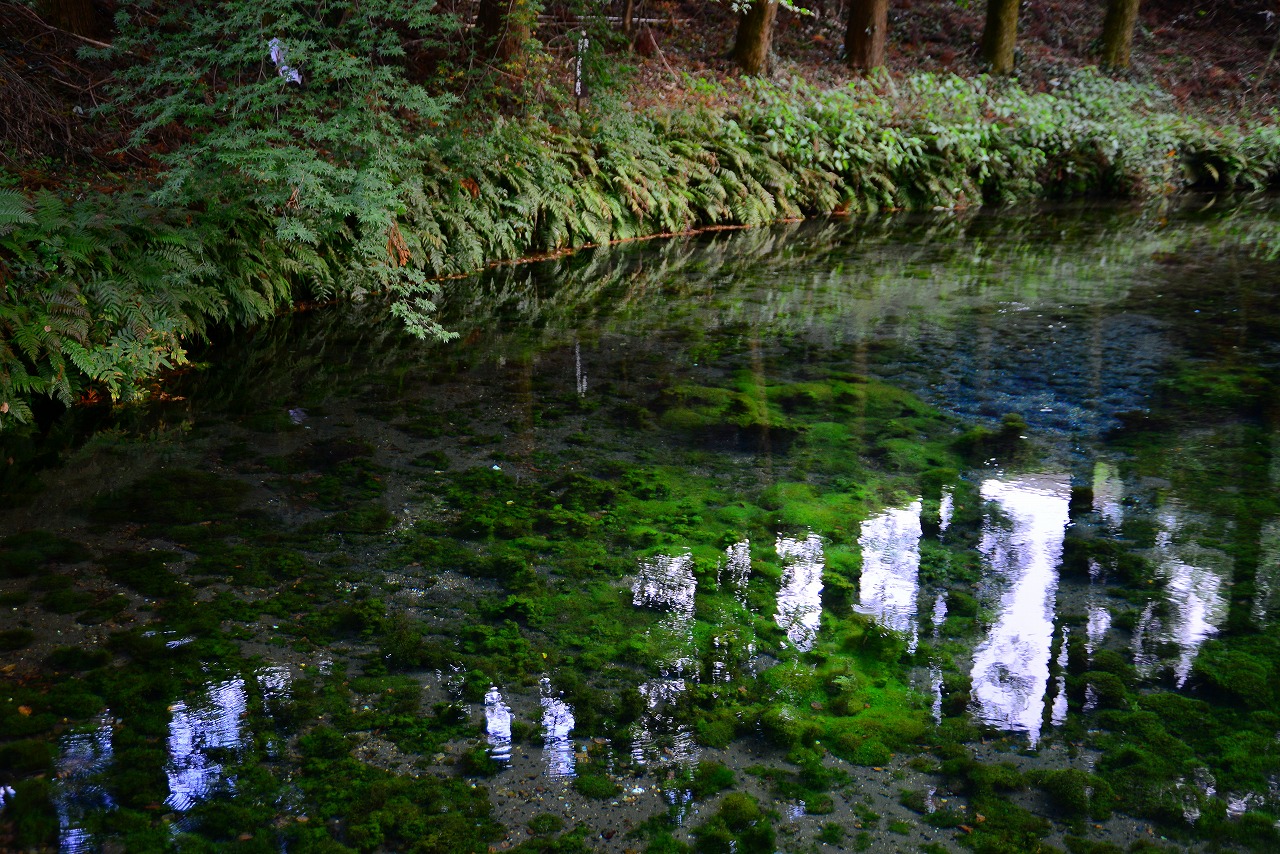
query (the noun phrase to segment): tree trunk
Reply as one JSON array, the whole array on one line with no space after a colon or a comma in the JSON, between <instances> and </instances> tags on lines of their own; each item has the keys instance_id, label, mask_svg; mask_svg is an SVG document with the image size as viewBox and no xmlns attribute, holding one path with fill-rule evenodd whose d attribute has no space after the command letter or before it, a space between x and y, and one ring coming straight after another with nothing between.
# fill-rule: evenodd
<instances>
[{"instance_id":1,"label":"tree trunk","mask_svg":"<svg viewBox=\"0 0 1280 854\"><path fill-rule=\"evenodd\" d=\"M94 9L92 0L42 0L38 4L38 8L45 20L53 26L70 33L89 38L97 38L102 35Z\"/></svg>"},{"instance_id":2,"label":"tree trunk","mask_svg":"<svg viewBox=\"0 0 1280 854\"><path fill-rule=\"evenodd\" d=\"M1005 74L1012 72L1017 31L1017 23L1020 0L988 0L986 21L982 39L982 58L990 65L992 73Z\"/></svg>"},{"instance_id":3,"label":"tree trunk","mask_svg":"<svg viewBox=\"0 0 1280 854\"><path fill-rule=\"evenodd\" d=\"M773 30L778 8L777 0L756 0L741 18L731 56L747 75L761 75L767 70Z\"/></svg>"},{"instance_id":4,"label":"tree trunk","mask_svg":"<svg viewBox=\"0 0 1280 854\"><path fill-rule=\"evenodd\" d=\"M1105 68L1115 70L1129 68L1133 36L1140 0L1109 0L1103 27L1101 64Z\"/></svg>"},{"instance_id":5,"label":"tree trunk","mask_svg":"<svg viewBox=\"0 0 1280 854\"><path fill-rule=\"evenodd\" d=\"M632 34L635 4L635 0L626 0L624 9L622 22L623 32L629 39Z\"/></svg>"},{"instance_id":6,"label":"tree trunk","mask_svg":"<svg viewBox=\"0 0 1280 854\"><path fill-rule=\"evenodd\" d=\"M884 65L887 22L888 0L852 0L845 39L846 57L850 68L857 71L868 71Z\"/></svg>"},{"instance_id":7,"label":"tree trunk","mask_svg":"<svg viewBox=\"0 0 1280 854\"><path fill-rule=\"evenodd\" d=\"M519 54L530 35L530 20L527 7L527 0L481 0L476 19L476 28L479 34L481 54L485 61L497 65L507 64Z\"/></svg>"}]
</instances>

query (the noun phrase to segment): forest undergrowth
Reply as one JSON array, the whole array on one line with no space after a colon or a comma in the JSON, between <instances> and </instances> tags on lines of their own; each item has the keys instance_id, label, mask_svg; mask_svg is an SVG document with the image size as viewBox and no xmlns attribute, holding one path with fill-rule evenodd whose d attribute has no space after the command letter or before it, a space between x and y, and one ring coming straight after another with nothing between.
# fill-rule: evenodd
<instances>
[{"instance_id":1,"label":"forest undergrowth","mask_svg":"<svg viewBox=\"0 0 1280 854\"><path fill-rule=\"evenodd\" d=\"M1196 189L1257 191L1270 187L1280 173L1280 131L1267 120L1224 125L1195 117L1155 88L1108 78L1085 68L1038 92L1009 79L929 73L880 75L828 89L797 80L723 82L685 77L683 85L703 106L636 109L619 95L603 93L579 111L464 121L459 107L443 114L435 135L334 178L322 160L300 177L287 164L253 181L226 169L205 175L182 173L184 189L175 195L172 165L161 187L85 188L71 198L52 190L0 189L0 429L35 424L39 412L94 399L126 400L147 395L162 372L188 363L188 349L216 326L245 327L303 302L389 293L392 313L420 338L449 338L434 316L446 280L492 263L601 243L722 226L756 226L784 219L895 210L950 209L1086 196L1150 198ZM343 187L329 206L298 204L299 187L316 196Z\"/></svg>"}]
</instances>

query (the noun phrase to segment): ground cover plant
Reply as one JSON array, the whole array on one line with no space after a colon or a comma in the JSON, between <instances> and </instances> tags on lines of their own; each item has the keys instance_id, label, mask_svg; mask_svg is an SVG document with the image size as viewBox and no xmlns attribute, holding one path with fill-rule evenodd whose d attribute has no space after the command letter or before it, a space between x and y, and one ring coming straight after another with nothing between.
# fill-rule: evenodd
<instances>
[{"instance_id":1,"label":"ground cover plant","mask_svg":"<svg viewBox=\"0 0 1280 854\"><path fill-rule=\"evenodd\" d=\"M182 148L181 164L204 164L202 174L170 167L165 187L153 192L89 193L71 205L49 190L31 198L12 190L0 191L0 247L6 287L0 427L32 423L32 405L51 400L66 405L89 394L122 400L143 394L159 372L186 364L188 347L219 324L243 329L301 301L390 290L395 314L421 337L449 337L435 319L441 277L472 271L490 262L652 234L728 225L758 225L790 217L884 210L945 208L1086 195L1142 197L1201 187L1257 189L1271 185L1280 159L1280 137L1268 123L1221 126L1181 113L1160 92L1082 71L1049 92L1030 92L1007 80L923 74L901 80L874 77L829 90L796 81L747 85L733 105L635 112L614 96L602 95L586 112L499 120L480 129L462 119L418 118L434 130L389 163L335 166L314 153L324 139L286 140L263 174L232 179L221 157L253 160L252 133L217 124L198 153ZM278 79L244 92L260 125L282 108L303 122L311 109ZM152 103L159 110L207 110L190 94ZM192 202L214 196L223 203L207 212ZM343 114L332 119L340 128L363 120ZM387 139L405 136L399 125L380 131Z\"/></svg>"}]
</instances>

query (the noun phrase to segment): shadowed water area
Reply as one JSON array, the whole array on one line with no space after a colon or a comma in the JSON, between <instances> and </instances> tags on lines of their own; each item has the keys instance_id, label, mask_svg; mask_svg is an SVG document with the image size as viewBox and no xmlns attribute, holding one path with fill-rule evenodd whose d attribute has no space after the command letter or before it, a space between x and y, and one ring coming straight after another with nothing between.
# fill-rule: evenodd
<instances>
[{"instance_id":1,"label":"shadowed water area","mask_svg":"<svg viewBox=\"0 0 1280 854\"><path fill-rule=\"evenodd\" d=\"M1276 850L1280 845L1280 456L1275 389L1280 358L1280 211L1272 201L1208 205L1177 208L1074 208L809 223L603 248L446 282L443 314L459 339L434 346L407 339L377 302L303 311L197 355L209 365L169 379L152 403L112 413L76 411L37 435L5 437L0 542L0 848L217 851L981 851Z\"/></svg>"}]
</instances>

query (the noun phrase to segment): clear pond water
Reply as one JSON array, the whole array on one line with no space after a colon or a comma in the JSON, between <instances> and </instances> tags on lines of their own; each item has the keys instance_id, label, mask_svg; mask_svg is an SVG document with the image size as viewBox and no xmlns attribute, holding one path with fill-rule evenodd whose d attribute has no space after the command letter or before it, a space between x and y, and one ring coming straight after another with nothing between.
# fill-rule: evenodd
<instances>
[{"instance_id":1,"label":"clear pond water","mask_svg":"<svg viewBox=\"0 0 1280 854\"><path fill-rule=\"evenodd\" d=\"M1280 352L1280 211L1265 201L1158 209L1074 208L795 224L593 250L447 282L444 309L458 340L435 346L406 339L377 303L305 310L200 354L207 366L169 379L147 407L64 417L39 436L5 436L1 538L0 847L93 850L746 851L1276 850L1280 845L1280 460L1275 389Z\"/></svg>"}]
</instances>

